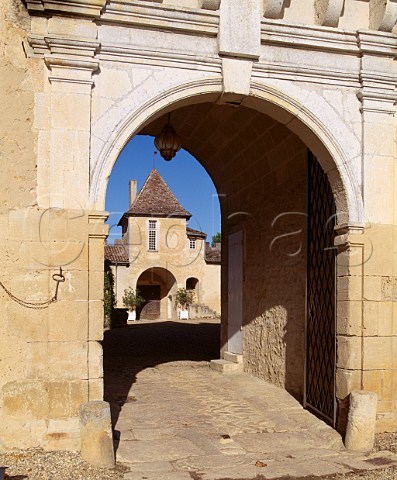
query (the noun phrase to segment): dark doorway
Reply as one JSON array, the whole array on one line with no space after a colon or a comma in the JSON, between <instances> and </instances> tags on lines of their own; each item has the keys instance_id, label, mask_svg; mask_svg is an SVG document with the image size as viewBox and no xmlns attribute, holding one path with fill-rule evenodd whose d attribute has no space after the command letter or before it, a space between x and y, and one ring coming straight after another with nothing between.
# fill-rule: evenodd
<instances>
[{"instance_id":1,"label":"dark doorway","mask_svg":"<svg viewBox=\"0 0 397 480\"><path fill-rule=\"evenodd\" d=\"M309 152L308 167L308 196L307 205L308 215L307 266L307 302L306 325L306 360L305 383L305 406L314 411L334 427L336 414L335 401L335 321L336 303L335 284L336 252L334 246L334 233L336 208L332 191L326 174L314 156Z\"/></svg>"},{"instance_id":2,"label":"dark doorway","mask_svg":"<svg viewBox=\"0 0 397 480\"><path fill-rule=\"evenodd\" d=\"M141 295L145 300L144 304L137 313L139 319L155 320L160 318L160 307L161 293L161 289L160 285L139 285L138 288Z\"/></svg>"}]
</instances>

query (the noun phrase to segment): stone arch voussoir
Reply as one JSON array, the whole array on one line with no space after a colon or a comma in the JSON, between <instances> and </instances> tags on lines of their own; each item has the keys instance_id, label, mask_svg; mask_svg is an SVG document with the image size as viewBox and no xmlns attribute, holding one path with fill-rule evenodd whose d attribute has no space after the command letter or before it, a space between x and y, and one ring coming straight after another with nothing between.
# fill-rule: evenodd
<instances>
[{"instance_id":1,"label":"stone arch voussoir","mask_svg":"<svg viewBox=\"0 0 397 480\"><path fill-rule=\"evenodd\" d=\"M294 85L292 93L260 82L256 82L251 85L250 95L245 98L243 105L269 115L286 126L302 140L318 159L329 178L335 197L339 215L337 223L363 223L363 210L362 199L358 182L352 166L360 154L360 143L347 124L335 112L323 97L317 94L308 95L306 91ZM90 203L93 209L104 210L107 181L117 157L131 137L140 131L144 126L160 116L179 107L204 102L215 102L223 91L220 79L207 79L180 85L167 91L158 93L122 121L125 115L121 111L119 128L110 133L91 172Z\"/></svg>"}]
</instances>

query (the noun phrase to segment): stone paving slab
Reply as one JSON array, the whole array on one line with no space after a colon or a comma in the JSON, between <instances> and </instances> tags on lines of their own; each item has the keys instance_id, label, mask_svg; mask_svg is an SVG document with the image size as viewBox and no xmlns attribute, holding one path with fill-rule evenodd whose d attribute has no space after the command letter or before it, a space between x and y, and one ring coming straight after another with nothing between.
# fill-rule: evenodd
<instances>
[{"instance_id":1,"label":"stone paving slab","mask_svg":"<svg viewBox=\"0 0 397 480\"><path fill-rule=\"evenodd\" d=\"M170 438L172 439L161 440L123 441L121 442L117 451L117 457L119 461L126 463L132 463L158 461L169 461L190 456L204 455L204 452L191 442L189 440L182 438Z\"/></svg>"},{"instance_id":2,"label":"stone paving slab","mask_svg":"<svg viewBox=\"0 0 397 480\"><path fill-rule=\"evenodd\" d=\"M384 468L397 464L397 456L387 452L379 452L369 455L355 454L345 450L340 437L333 429L307 411L284 390L244 373L223 375L210 369L208 360L202 361L163 361L157 365L148 358L133 357L137 347L124 341L124 355L119 355L118 346L114 346L112 358L106 358L106 395L111 404L116 432L117 460L129 468L124 480L185 480L256 479L271 480L284 477L293 478Z\"/></svg>"}]
</instances>

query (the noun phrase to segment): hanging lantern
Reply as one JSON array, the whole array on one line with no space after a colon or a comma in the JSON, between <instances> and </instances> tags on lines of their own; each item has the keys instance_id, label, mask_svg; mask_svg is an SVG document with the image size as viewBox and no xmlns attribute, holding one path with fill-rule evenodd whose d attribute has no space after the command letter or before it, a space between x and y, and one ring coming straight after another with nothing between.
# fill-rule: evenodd
<instances>
[{"instance_id":1,"label":"hanging lantern","mask_svg":"<svg viewBox=\"0 0 397 480\"><path fill-rule=\"evenodd\" d=\"M182 143L180 137L178 136L170 122L170 114L168 114L168 122L163 128L160 134L155 137L154 144L159 151L161 155L165 160L169 161L175 156L176 152L180 150Z\"/></svg>"}]
</instances>

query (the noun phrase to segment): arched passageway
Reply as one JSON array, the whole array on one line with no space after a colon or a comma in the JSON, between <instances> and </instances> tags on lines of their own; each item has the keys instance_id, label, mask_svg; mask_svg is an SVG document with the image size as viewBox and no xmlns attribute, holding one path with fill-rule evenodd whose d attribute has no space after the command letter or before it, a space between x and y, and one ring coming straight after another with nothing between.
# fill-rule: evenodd
<instances>
[{"instance_id":1,"label":"arched passageway","mask_svg":"<svg viewBox=\"0 0 397 480\"><path fill-rule=\"evenodd\" d=\"M189 290L193 291L195 296L195 299L199 304L200 300L200 283L198 278L192 277L190 277L186 279L186 289Z\"/></svg>"},{"instance_id":2,"label":"arched passageway","mask_svg":"<svg viewBox=\"0 0 397 480\"><path fill-rule=\"evenodd\" d=\"M137 310L137 319L143 319L154 320L162 318L172 318L172 296L175 292L177 285L175 277L170 271L160 267L152 267L142 272L138 278L136 287L145 301L141 307Z\"/></svg>"},{"instance_id":3,"label":"arched passageway","mask_svg":"<svg viewBox=\"0 0 397 480\"><path fill-rule=\"evenodd\" d=\"M307 322L306 285L311 252L307 250L308 180L308 146L289 128L263 112L242 106L236 107L207 102L189 105L172 110L172 124L182 139L184 148L197 158L208 172L217 188L222 210L222 248L224 252L222 274L222 327L221 350L244 355L244 370L284 388L303 403L309 397L304 385L313 385L313 375L316 383L314 389L322 392L319 397L306 403L322 413L331 423L335 422L335 309L329 312L330 331L317 341L331 343L320 363L328 366L328 373L319 375L306 367L310 343L307 336ZM347 217L346 193L341 187L341 179L329 153L320 160L320 169L330 186L330 194L335 197L340 217ZM147 295L158 295L153 301L159 304L161 276L155 269L145 273L136 285L140 288L154 291ZM138 132L155 136L163 127L166 117L160 115ZM319 302L334 303L335 275L330 289L315 292L325 297ZM324 210L318 228L323 230L328 224L328 212ZM197 288L189 278L185 286ZM326 408L319 407L324 403L324 396L328 398ZM323 203L318 194L318 203ZM328 244L321 247L333 248ZM321 308L315 315L321 315ZM315 354L319 360L317 348Z\"/></svg>"}]
</instances>

